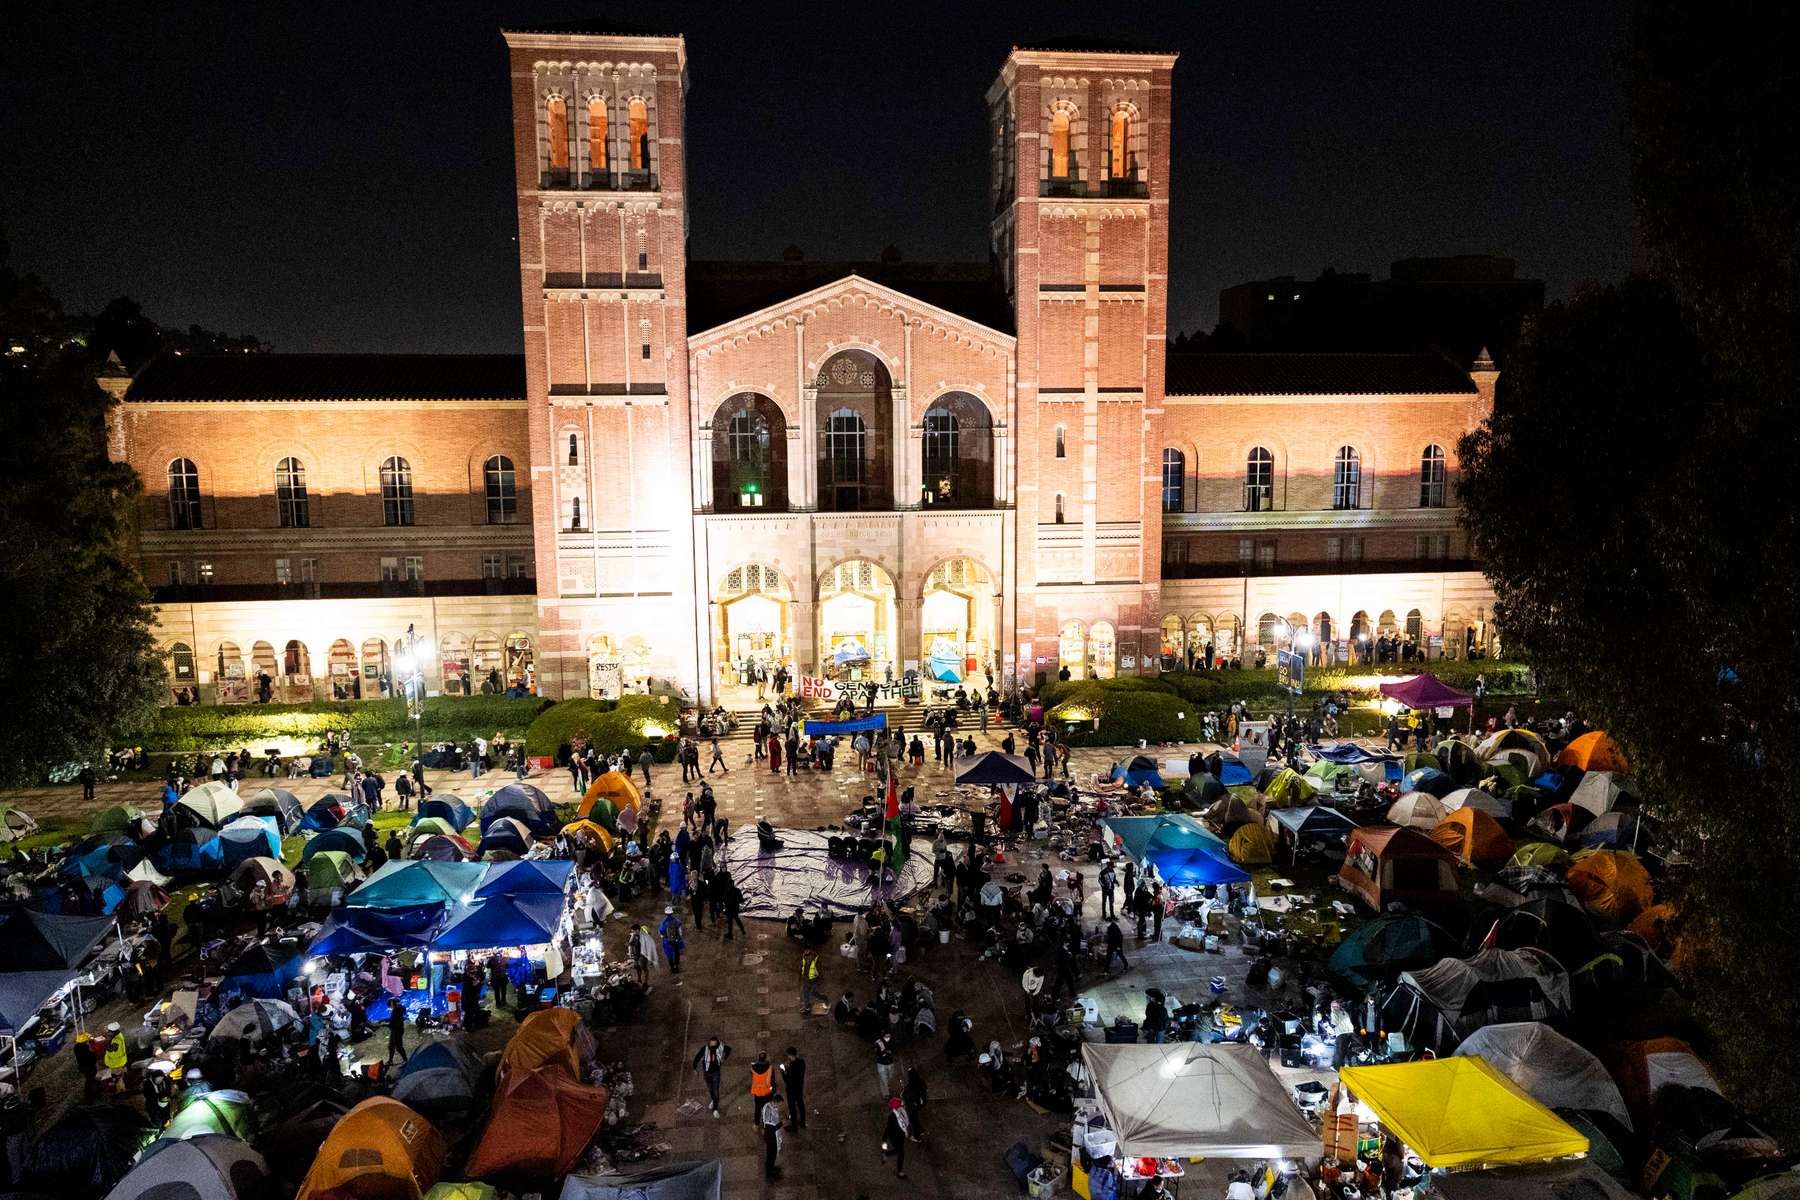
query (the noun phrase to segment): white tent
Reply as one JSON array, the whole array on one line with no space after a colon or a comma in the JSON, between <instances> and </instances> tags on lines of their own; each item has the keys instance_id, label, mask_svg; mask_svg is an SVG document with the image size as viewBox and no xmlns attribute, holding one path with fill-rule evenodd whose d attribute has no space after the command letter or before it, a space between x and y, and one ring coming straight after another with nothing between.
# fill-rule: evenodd
<instances>
[{"instance_id":1,"label":"white tent","mask_svg":"<svg viewBox=\"0 0 1800 1200\"><path fill-rule=\"evenodd\" d=\"M1511 805L1477 788L1467 787L1452 791L1442 799L1445 810L1454 811L1466 807L1482 811L1499 820L1510 820L1512 815Z\"/></svg>"},{"instance_id":2,"label":"white tent","mask_svg":"<svg viewBox=\"0 0 1800 1200\"><path fill-rule=\"evenodd\" d=\"M260 1155L238 1139L224 1135L208 1134L185 1140L159 1141L108 1194L107 1200L162 1200L166 1197L184 1200L249 1200L266 1194L267 1167Z\"/></svg>"},{"instance_id":3,"label":"white tent","mask_svg":"<svg viewBox=\"0 0 1800 1200\"><path fill-rule=\"evenodd\" d=\"M1445 802L1427 793L1414 791L1402 795L1391 805L1386 814L1386 819L1391 823L1416 829L1427 834L1449 813Z\"/></svg>"},{"instance_id":4,"label":"white tent","mask_svg":"<svg viewBox=\"0 0 1800 1200\"><path fill-rule=\"evenodd\" d=\"M177 806L190 810L200 822L214 829L219 829L242 809L242 802L236 792L223 782L213 780L199 784L182 795L177 802Z\"/></svg>"},{"instance_id":5,"label":"white tent","mask_svg":"<svg viewBox=\"0 0 1800 1200\"><path fill-rule=\"evenodd\" d=\"M128 881L142 881L150 883L158 887L168 887L172 879L156 869L153 862L150 858L145 858L127 872L126 877Z\"/></svg>"},{"instance_id":6,"label":"white tent","mask_svg":"<svg viewBox=\"0 0 1800 1200\"><path fill-rule=\"evenodd\" d=\"M1514 1022L1491 1025L1475 1031L1457 1047L1455 1054L1483 1058L1546 1107L1602 1111L1615 1117L1629 1129L1633 1123L1619 1090L1604 1066L1594 1055L1541 1022Z\"/></svg>"},{"instance_id":7,"label":"white tent","mask_svg":"<svg viewBox=\"0 0 1800 1200\"><path fill-rule=\"evenodd\" d=\"M1261 1053L1246 1044L1180 1042L1164 1044L1083 1044L1083 1059L1103 1112L1118 1141L1119 1153L1126 1156L1243 1158L1306 1157L1318 1154L1319 1134L1300 1114Z\"/></svg>"},{"instance_id":8,"label":"white tent","mask_svg":"<svg viewBox=\"0 0 1800 1200\"><path fill-rule=\"evenodd\" d=\"M1568 797L1570 802L1598 816L1604 815L1622 806L1633 807L1626 800L1632 793L1630 781L1609 771L1593 771L1584 775Z\"/></svg>"}]
</instances>

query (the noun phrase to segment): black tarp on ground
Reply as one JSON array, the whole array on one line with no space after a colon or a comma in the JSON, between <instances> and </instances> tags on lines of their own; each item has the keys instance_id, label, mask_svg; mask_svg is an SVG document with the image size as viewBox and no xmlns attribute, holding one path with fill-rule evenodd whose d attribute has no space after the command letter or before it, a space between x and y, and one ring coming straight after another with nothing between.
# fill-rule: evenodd
<instances>
[{"instance_id":1,"label":"black tarp on ground","mask_svg":"<svg viewBox=\"0 0 1800 1200\"><path fill-rule=\"evenodd\" d=\"M788 829L776 830L782 849L762 851L756 829L739 829L728 841L722 863L745 896L741 911L744 917L785 919L800 908L823 911L835 917L849 917L868 906L874 894L885 900L901 900L929 885L932 872L929 843L916 839L897 879L883 884L878 893L871 892L871 870L866 862L832 859L828 852L828 834Z\"/></svg>"},{"instance_id":2,"label":"black tarp on ground","mask_svg":"<svg viewBox=\"0 0 1800 1200\"><path fill-rule=\"evenodd\" d=\"M662 1164L647 1170L626 1175L589 1176L571 1175L565 1179L559 1200L720 1200L722 1171L717 1159L698 1162Z\"/></svg>"},{"instance_id":3,"label":"black tarp on ground","mask_svg":"<svg viewBox=\"0 0 1800 1200\"><path fill-rule=\"evenodd\" d=\"M141 1112L125 1104L77 1106L42 1134L28 1156L22 1181L25 1187L68 1197L106 1195L130 1170L135 1156L156 1134Z\"/></svg>"}]
</instances>

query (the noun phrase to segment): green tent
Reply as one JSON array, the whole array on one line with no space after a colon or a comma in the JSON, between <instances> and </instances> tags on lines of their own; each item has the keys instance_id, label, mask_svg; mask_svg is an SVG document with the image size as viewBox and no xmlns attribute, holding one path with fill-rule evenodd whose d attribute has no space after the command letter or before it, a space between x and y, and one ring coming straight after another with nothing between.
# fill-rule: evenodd
<instances>
[{"instance_id":1,"label":"green tent","mask_svg":"<svg viewBox=\"0 0 1800 1200\"><path fill-rule=\"evenodd\" d=\"M617 807L609 797L603 795L596 798L584 815L588 819L600 825L610 833L617 833Z\"/></svg>"},{"instance_id":2,"label":"green tent","mask_svg":"<svg viewBox=\"0 0 1800 1200\"><path fill-rule=\"evenodd\" d=\"M1330 782L1344 776L1355 776L1355 766L1333 762L1328 759L1319 759L1313 763L1306 773L1309 778Z\"/></svg>"},{"instance_id":3,"label":"green tent","mask_svg":"<svg viewBox=\"0 0 1800 1200\"><path fill-rule=\"evenodd\" d=\"M1430 966L1459 950L1456 939L1436 924L1418 913L1386 913L1378 916L1346 937L1333 952L1329 961L1330 969L1359 989L1366 990L1404 970Z\"/></svg>"},{"instance_id":4,"label":"green tent","mask_svg":"<svg viewBox=\"0 0 1800 1200\"><path fill-rule=\"evenodd\" d=\"M1571 865L1571 857L1568 852L1552 843L1539 841L1527 843L1516 850L1505 866L1509 868L1527 869L1532 868L1563 872Z\"/></svg>"},{"instance_id":5,"label":"green tent","mask_svg":"<svg viewBox=\"0 0 1800 1200\"><path fill-rule=\"evenodd\" d=\"M1443 765L1437 756L1426 752L1414 751L1407 754L1404 759L1403 772L1408 773L1423 768L1428 768L1434 770L1444 770Z\"/></svg>"},{"instance_id":6,"label":"green tent","mask_svg":"<svg viewBox=\"0 0 1800 1200\"><path fill-rule=\"evenodd\" d=\"M1316 790L1311 781L1288 768L1284 767L1271 778L1266 788L1267 796L1279 805L1294 805L1303 804L1310 800Z\"/></svg>"},{"instance_id":7,"label":"green tent","mask_svg":"<svg viewBox=\"0 0 1800 1200\"><path fill-rule=\"evenodd\" d=\"M1514 764L1505 762L1487 764L1487 773L1480 785L1483 790L1496 795L1502 794L1509 789L1529 784L1530 780L1524 771Z\"/></svg>"},{"instance_id":8,"label":"green tent","mask_svg":"<svg viewBox=\"0 0 1800 1200\"><path fill-rule=\"evenodd\" d=\"M484 1183L469 1181L460 1182L438 1182L424 1196L423 1200L496 1200L497 1192L492 1186Z\"/></svg>"},{"instance_id":9,"label":"green tent","mask_svg":"<svg viewBox=\"0 0 1800 1200\"><path fill-rule=\"evenodd\" d=\"M134 808L122 805L116 805L103 810L94 817L89 827L89 832L97 834L116 833L123 833L132 828L142 817L140 812Z\"/></svg>"},{"instance_id":10,"label":"green tent","mask_svg":"<svg viewBox=\"0 0 1800 1200\"><path fill-rule=\"evenodd\" d=\"M405 836L406 845L409 847L420 838L434 834L454 835L458 833L449 820L439 817L427 817L419 820L409 829Z\"/></svg>"},{"instance_id":11,"label":"green tent","mask_svg":"<svg viewBox=\"0 0 1800 1200\"><path fill-rule=\"evenodd\" d=\"M364 878L363 872L349 855L341 851L321 851L304 864L308 875L308 903L328 900L333 889L341 888L347 890Z\"/></svg>"},{"instance_id":12,"label":"green tent","mask_svg":"<svg viewBox=\"0 0 1800 1200\"><path fill-rule=\"evenodd\" d=\"M206 1134L220 1134L251 1143L257 1136L258 1125L252 1100L245 1092L231 1089L222 1089L188 1097L162 1135L163 1139L182 1140Z\"/></svg>"}]
</instances>

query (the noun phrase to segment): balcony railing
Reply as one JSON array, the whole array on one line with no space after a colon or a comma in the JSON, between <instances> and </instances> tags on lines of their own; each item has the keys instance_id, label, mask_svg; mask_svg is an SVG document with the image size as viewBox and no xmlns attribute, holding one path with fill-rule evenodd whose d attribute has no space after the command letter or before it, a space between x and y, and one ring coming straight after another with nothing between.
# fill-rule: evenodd
<instances>
[{"instance_id":1,"label":"balcony railing","mask_svg":"<svg viewBox=\"0 0 1800 1200\"><path fill-rule=\"evenodd\" d=\"M1234 561L1174 563L1165 561L1162 565L1162 579L1209 579L1251 576L1343 575L1462 572L1479 570L1479 563L1469 558L1426 558L1409 557L1397 559L1315 560L1296 560L1280 559L1271 565Z\"/></svg>"},{"instance_id":2,"label":"balcony railing","mask_svg":"<svg viewBox=\"0 0 1800 1200\"><path fill-rule=\"evenodd\" d=\"M545 171L540 173L540 189L545 190L635 191L660 191L660 180L656 174L648 170L587 172L579 175L566 170L558 171Z\"/></svg>"}]
</instances>

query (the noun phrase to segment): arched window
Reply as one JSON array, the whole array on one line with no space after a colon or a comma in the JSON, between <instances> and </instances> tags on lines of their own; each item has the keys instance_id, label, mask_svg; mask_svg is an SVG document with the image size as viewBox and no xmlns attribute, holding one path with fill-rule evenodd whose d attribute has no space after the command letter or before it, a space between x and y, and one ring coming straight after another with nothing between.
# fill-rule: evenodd
<instances>
[{"instance_id":1,"label":"arched window","mask_svg":"<svg viewBox=\"0 0 1800 1200\"><path fill-rule=\"evenodd\" d=\"M1270 451L1258 445L1249 452L1246 462L1244 493L1244 510L1254 512L1273 510L1273 457Z\"/></svg>"},{"instance_id":2,"label":"arched window","mask_svg":"<svg viewBox=\"0 0 1800 1200\"><path fill-rule=\"evenodd\" d=\"M606 98L602 96L592 96L588 103L589 143L589 168L594 175L603 175L608 169L608 115Z\"/></svg>"},{"instance_id":3,"label":"arched window","mask_svg":"<svg viewBox=\"0 0 1800 1200\"><path fill-rule=\"evenodd\" d=\"M1343 510L1357 509L1361 507L1361 471L1360 454L1354 447L1344 446L1337 450L1334 467L1333 508Z\"/></svg>"},{"instance_id":4,"label":"arched window","mask_svg":"<svg viewBox=\"0 0 1800 1200\"><path fill-rule=\"evenodd\" d=\"M1175 513L1183 511L1185 494L1185 455L1177 448L1165 448L1162 453L1162 512Z\"/></svg>"},{"instance_id":5,"label":"arched window","mask_svg":"<svg viewBox=\"0 0 1800 1200\"><path fill-rule=\"evenodd\" d=\"M197 468L191 460L179 458L170 462L167 476L170 529L189 530L202 528L202 509Z\"/></svg>"},{"instance_id":6,"label":"arched window","mask_svg":"<svg viewBox=\"0 0 1800 1200\"><path fill-rule=\"evenodd\" d=\"M1060 459L1066 459L1066 427L1060 424L1055 427L1055 458Z\"/></svg>"},{"instance_id":7,"label":"arched window","mask_svg":"<svg viewBox=\"0 0 1800 1200\"><path fill-rule=\"evenodd\" d=\"M1050 175L1052 179L1065 180L1070 176L1070 133L1071 119L1068 110L1059 108L1051 115L1050 162Z\"/></svg>"},{"instance_id":8,"label":"arched window","mask_svg":"<svg viewBox=\"0 0 1800 1200\"><path fill-rule=\"evenodd\" d=\"M279 461L276 472L276 494L280 527L288 528L309 528L309 504L305 468L297 458L289 457Z\"/></svg>"},{"instance_id":9,"label":"arched window","mask_svg":"<svg viewBox=\"0 0 1800 1200\"><path fill-rule=\"evenodd\" d=\"M577 532L582 530L582 503L579 495L571 498L570 532Z\"/></svg>"},{"instance_id":10,"label":"arched window","mask_svg":"<svg viewBox=\"0 0 1800 1200\"><path fill-rule=\"evenodd\" d=\"M380 480L383 504L384 524L388 526L410 526L414 524L414 503L412 473L408 461L395 455L383 461L380 470Z\"/></svg>"},{"instance_id":11,"label":"arched window","mask_svg":"<svg viewBox=\"0 0 1800 1200\"><path fill-rule=\"evenodd\" d=\"M568 465L573 466L579 465L578 435L571 432L568 436Z\"/></svg>"},{"instance_id":12,"label":"arched window","mask_svg":"<svg viewBox=\"0 0 1800 1200\"><path fill-rule=\"evenodd\" d=\"M832 508L853 510L861 507L862 491L867 472L865 424L861 416L851 409L845 408L830 412L825 432L825 459L828 470L826 484L832 491Z\"/></svg>"},{"instance_id":13,"label":"arched window","mask_svg":"<svg viewBox=\"0 0 1800 1200\"><path fill-rule=\"evenodd\" d=\"M553 180L566 182L569 168L569 137L567 103L561 95L551 95L546 102L546 120L548 164Z\"/></svg>"},{"instance_id":14,"label":"arched window","mask_svg":"<svg viewBox=\"0 0 1800 1200\"><path fill-rule=\"evenodd\" d=\"M484 464L484 487L488 524L511 524L516 521L518 508L517 499L516 473L513 461L505 456L492 456Z\"/></svg>"},{"instance_id":15,"label":"arched window","mask_svg":"<svg viewBox=\"0 0 1800 1200\"><path fill-rule=\"evenodd\" d=\"M1063 493L1057 492L1054 497L1054 520L1056 524L1061 524L1065 523L1065 512L1064 497Z\"/></svg>"},{"instance_id":16,"label":"arched window","mask_svg":"<svg viewBox=\"0 0 1800 1200\"><path fill-rule=\"evenodd\" d=\"M1440 446L1433 444L1426 447L1422 454L1420 472L1420 508L1435 508L1444 507L1447 499L1446 464L1445 452Z\"/></svg>"},{"instance_id":17,"label":"arched window","mask_svg":"<svg viewBox=\"0 0 1800 1200\"><path fill-rule=\"evenodd\" d=\"M713 507L715 511L753 509L778 512L787 510L786 416L772 399L757 393L735 394L720 405L713 418Z\"/></svg>"},{"instance_id":18,"label":"arched window","mask_svg":"<svg viewBox=\"0 0 1800 1200\"><path fill-rule=\"evenodd\" d=\"M171 648L171 665L173 680L178 686L195 683L195 663L193 651L188 644L177 642Z\"/></svg>"},{"instance_id":19,"label":"arched window","mask_svg":"<svg viewBox=\"0 0 1800 1200\"><path fill-rule=\"evenodd\" d=\"M933 401L923 421L922 448L922 503L967 508L987 506L993 501L992 439L987 407L968 393L952 392Z\"/></svg>"},{"instance_id":20,"label":"arched window","mask_svg":"<svg viewBox=\"0 0 1800 1200\"><path fill-rule=\"evenodd\" d=\"M630 137L629 161L631 170L635 172L649 171L651 162L646 101L641 98L632 98L628 108L628 129Z\"/></svg>"},{"instance_id":21,"label":"arched window","mask_svg":"<svg viewBox=\"0 0 1800 1200\"><path fill-rule=\"evenodd\" d=\"M1136 174L1130 149L1131 115L1127 109L1120 108L1114 111L1112 118L1109 164L1109 177L1115 180L1129 180Z\"/></svg>"},{"instance_id":22,"label":"arched window","mask_svg":"<svg viewBox=\"0 0 1800 1200\"><path fill-rule=\"evenodd\" d=\"M893 503L891 446L893 425L892 384L885 365L873 355L856 349L837 352L823 364L816 379L818 412L828 414L818 422L818 507L823 511L874 511L889 509Z\"/></svg>"}]
</instances>

